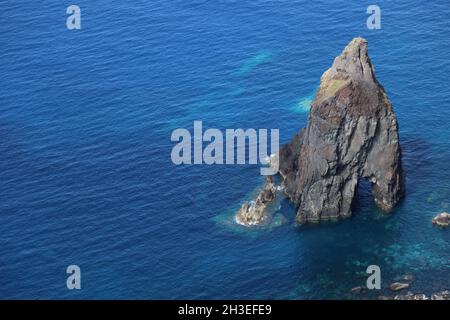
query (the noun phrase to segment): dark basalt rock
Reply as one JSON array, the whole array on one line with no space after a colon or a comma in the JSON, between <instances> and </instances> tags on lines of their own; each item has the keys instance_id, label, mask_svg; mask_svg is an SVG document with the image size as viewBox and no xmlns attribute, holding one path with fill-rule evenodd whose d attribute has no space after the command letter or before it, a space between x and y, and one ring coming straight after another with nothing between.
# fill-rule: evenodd
<instances>
[{"instance_id":1,"label":"dark basalt rock","mask_svg":"<svg viewBox=\"0 0 450 320\"><path fill-rule=\"evenodd\" d=\"M355 38L349 43L340 56L335 59L332 67L323 74L319 89L311 107L307 127L294 136L291 142L281 148L279 155L280 173L284 179L283 186L286 194L297 207L297 221L301 223L348 217L351 213L351 206L355 197L359 179L364 178L371 181L374 199L377 205L385 211L391 211L403 194L403 178L397 120L391 104L383 88L375 78L373 67L367 53L367 40L360 38Z\"/></svg>"}]
</instances>

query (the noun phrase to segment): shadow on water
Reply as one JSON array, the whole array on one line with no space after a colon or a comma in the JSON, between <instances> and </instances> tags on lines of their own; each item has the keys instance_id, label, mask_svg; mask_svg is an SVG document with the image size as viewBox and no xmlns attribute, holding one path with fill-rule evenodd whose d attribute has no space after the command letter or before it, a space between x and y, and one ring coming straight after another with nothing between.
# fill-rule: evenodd
<instances>
[{"instance_id":1,"label":"shadow on water","mask_svg":"<svg viewBox=\"0 0 450 320\"><path fill-rule=\"evenodd\" d=\"M408 190L413 192L418 187L418 183L432 173L433 165L431 147L430 143L425 140L418 137L406 137L401 140L402 156L402 163L405 174L406 186Z\"/></svg>"},{"instance_id":2,"label":"shadow on water","mask_svg":"<svg viewBox=\"0 0 450 320\"><path fill-rule=\"evenodd\" d=\"M369 180L364 178L360 178L358 182L358 184L355 197L352 204L352 212L356 213L360 211L365 208L372 207L374 206L374 204L372 192L372 184Z\"/></svg>"}]
</instances>

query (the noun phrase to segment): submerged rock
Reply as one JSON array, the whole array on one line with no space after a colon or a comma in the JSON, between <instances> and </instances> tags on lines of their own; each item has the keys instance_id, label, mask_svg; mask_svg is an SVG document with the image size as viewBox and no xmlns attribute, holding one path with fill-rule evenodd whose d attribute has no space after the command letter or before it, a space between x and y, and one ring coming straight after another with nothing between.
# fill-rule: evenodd
<instances>
[{"instance_id":1,"label":"submerged rock","mask_svg":"<svg viewBox=\"0 0 450 320\"><path fill-rule=\"evenodd\" d=\"M383 88L375 78L373 67L367 53L367 40L360 38L355 38L349 43L340 56L335 59L332 67L322 75L320 87L311 107L307 126L294 136L291 142L281 148L279 158L280 172L284 179L285 192L298 209L296 220L300 223L347 217L351 215L351 206L355 197L359 179L366 178L372 183L372 191L376 204L385 211L391 211L403 194L403 178L397 120L391 104Z\"/></svg>"},{"instance_id":2,"label":"submerged rock","mask_svg":"<svg viewBox=\"0 0 450 320\"><path fill-rule=\"evenodd\" d=\"M349 291L353 294L359 294L365 289L361 286L356 286L358 287L354 287Z\"/></svg>"},{"instance_id":3,"label":"submerged rock","mask_svg":"<svg viewBox=\"0 0 450 320\"><path fill-rule=\"evenodd\" d=\"M389 288L393 291L398 291L409 287L409 285L410 284L406 283L395 282L391 284Z\"/></svg>"},{"instance_id":4,"label":"submerged rock","mask_svg":"<svg viewBox=\"0 0 450 320\"><path fill-rule=\"evenodd\" d=\"M444 212L437 215L437 216L432 219L432 223L440 227L448 227L450 223L450 214L446 212Z\"/></svg>"},{"instance_id":5,"label":"submerged rock","mask_svg":"<svg viewBox=\"0 0 450 320\"><path fill-rule=\"evenodd\" d=\"M241 207L239 211L236 216L236 221L240 224L247 226L251 226L261 224L267 221L268 216L266 208L276 197L276 189L275 185L271 176L267 176L264 187L253 202L245 202Z\"/></svg>"},{"instance_id":6,"label":"submerged rock","mask_svg":"<svg viewBox=\"0 0 450 320\"><path fill-rule=\"evenodd\" d=\"M410 283L414 281L415 280L415 276L411 274L406 274L402 276L401 279L402 280Z\"/></svg>"},{"instance_id":7,"label":"submerged rock","mask_svg":"<svg viewBox=\"0 0 450 320\"><path fill-rule=\"evenodd\" d=\"M271 222L271 227L278 227L286 224L287 222L288 224L288 220L283 214L279 213L273 217L273 218Z\"/></svg>"}]
</instances>

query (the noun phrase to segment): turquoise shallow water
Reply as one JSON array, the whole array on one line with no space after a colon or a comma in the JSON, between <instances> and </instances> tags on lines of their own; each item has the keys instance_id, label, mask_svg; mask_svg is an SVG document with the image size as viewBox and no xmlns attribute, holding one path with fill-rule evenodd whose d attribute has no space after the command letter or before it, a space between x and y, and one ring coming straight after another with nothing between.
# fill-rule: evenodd
<instances>
[{"instance_id":1,"label":"turquoise shallow water","mask_svg":"<svg viewBox=\"0 0 450 320\"><path fill-rule=\"evenodd\" d=\"M449 288L449 232L431 226L431 217L450 207L450 107L449 83L450 29L448 1L440 0L430 3L377 1L382 10L382 30L366 29L366 7L372 3L357 1L172 1L76 1L82 9L82 31L65 30L65 5L55 0L40 4L27 1L3 1L0 5L0 189L0 298L62 299L119 298L169 299L174 298L224 298L305 299L356 298L348 293L351 287L365 284L365 268L371 264L381 265L383 290L355 297L364 298L389 293L385 288L398 277L409 272L417 277L410 290L428 292ZM397 112L406 178L406 196L391 216L383 215L373 204L367 186L362 188L353 217L342 222L295 227L294 209L286 200L277 204L277 221L284 224L250 231L233 223L233 215L244 199L250 199L262 182L258 166L174 166L170 159L172 129L183 127L192 130L193 120L202 120L205 128L280 128L281 142L287 142L298 129L306 125L308 107L322 75L345 45L355 36L366 36L378 79L383 84ZM66 268L71 263L82 267L82 291L66 290Z\"/></svg>"}]
</instances>

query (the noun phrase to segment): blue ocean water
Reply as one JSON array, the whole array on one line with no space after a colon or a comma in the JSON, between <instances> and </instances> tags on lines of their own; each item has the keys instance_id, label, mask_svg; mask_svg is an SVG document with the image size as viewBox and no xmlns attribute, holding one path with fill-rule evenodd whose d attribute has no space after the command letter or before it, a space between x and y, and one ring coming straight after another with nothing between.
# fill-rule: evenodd
<instances>
[{"instance_id":1,"label":"blue ocean water","mask_svg":"<svg viewBox=\"0 0 450 320\"><path fill-rule=\"evenodd\" d=\"M369 31L366 26L368 1L271 1L163 0L105 1L44 1L3 0L0 9L0 298L39 299L123 299L226 298L303 299L368 298L388 293L387 286L398 277L409 272L417 277L410 290L427 293L449 288L449 232L433 227L430 218L450 207L450 96L449 92L450 8L448 1L376 1L382 11L382 29ZM407 195L391 216L382 215L373 203L368 188L362 188L353 217L342 222L300 227L294 226L295 211L287 201L282 201L280 212L288 223L260 230L249 230L234 224L233 215L244 199L249 199L262 182L258 166L175 166L170 160L172 130L181 127L192 130L193 120L202 120L205 128L280 128L281 142L286 142L306 123L308 107L322 74L351 39L361 35L369 40L369 51L378 79L385 87L397 113L406 175ZM380 265L382 273L382 290L355 297L348 292L351 287L365 284L367 265ZM81 6L82 30L66 30L66 9L71 3ZM66 289L66 267L72 263L81 266L82 290Z\"/></svg>"}]
</instances>

